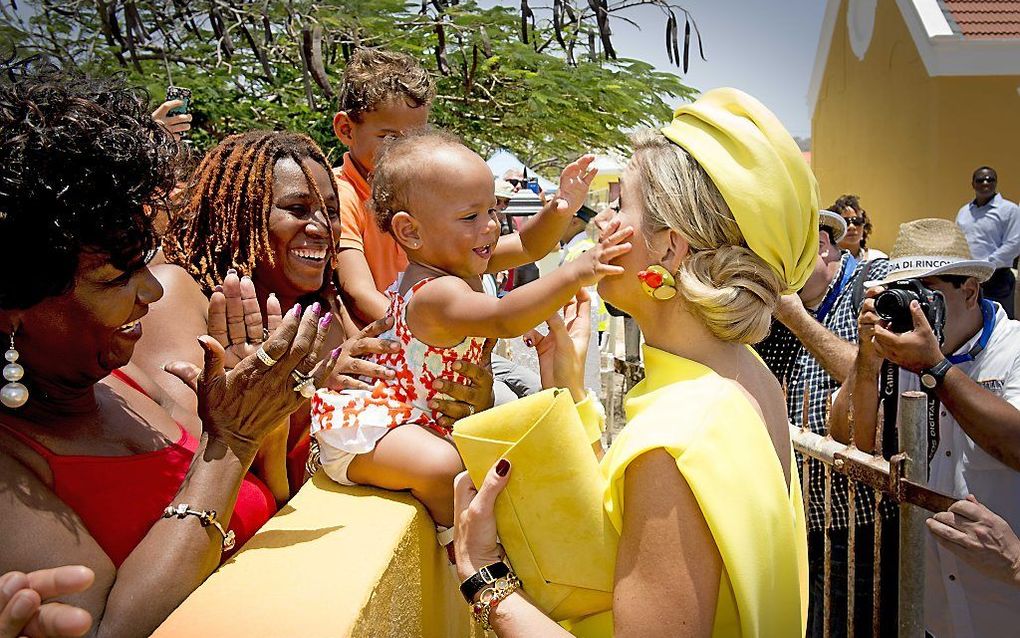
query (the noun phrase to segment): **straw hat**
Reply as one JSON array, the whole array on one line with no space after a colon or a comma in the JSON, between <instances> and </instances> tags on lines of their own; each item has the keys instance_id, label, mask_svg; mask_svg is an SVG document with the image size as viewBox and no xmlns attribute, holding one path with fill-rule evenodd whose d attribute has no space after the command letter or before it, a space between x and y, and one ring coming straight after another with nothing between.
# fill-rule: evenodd
<instances>
[{"instance_id":1,"label":"straw hat","mask_svg":"<svg viewBox=\"0 0 1020 638\"><path fill-rule=\"evenodd\" d=\"M830 230L832 234L832 239L833 243L838 243L845 235L847 231L847 224L841 215L829 210L821 210L819 213L819 225Z\"/></svg>"},{"instance_id":2,"label":"straw hat","mask_svg":"<svg viewBox=\"0 0 1020 638\"><path fill-rule=\"evenodd\" d=\"M494 184L495 198L511 199L515 193L514 188L509 182L503 179L496 179Z\"/></svg>"},{"instance_id":3,"label":"straw hat","mask_svg":"<svg viewBox=\"0 0 1020 638\"><path fill-rule=\"evenodd\" d=\"M887 284L898 280L946 275L956 275L976 278L980 282L988 281L995 268L990 262L973 259L964 233L954 222L943 219L927 218L901 224L897 238L889 258L893 269L884 279L866 282L867 287Z\"/></svg>"}]
</instances>

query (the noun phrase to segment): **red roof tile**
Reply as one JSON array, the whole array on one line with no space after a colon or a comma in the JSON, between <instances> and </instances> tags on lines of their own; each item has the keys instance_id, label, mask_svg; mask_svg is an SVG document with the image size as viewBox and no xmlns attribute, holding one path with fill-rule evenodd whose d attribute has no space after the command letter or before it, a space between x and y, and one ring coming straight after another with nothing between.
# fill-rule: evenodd
<instances>
[{"instance_id":1,"label":"red roof tile","mask_svg":"<svg viewBox=\"0 0 1020 638\"><path fill-rule=\"evenodd\" d=\"M939 0L955 31L970 40L985 39L1020 39L1020 1L960 0Z\"/></svg>"}]
</instances>

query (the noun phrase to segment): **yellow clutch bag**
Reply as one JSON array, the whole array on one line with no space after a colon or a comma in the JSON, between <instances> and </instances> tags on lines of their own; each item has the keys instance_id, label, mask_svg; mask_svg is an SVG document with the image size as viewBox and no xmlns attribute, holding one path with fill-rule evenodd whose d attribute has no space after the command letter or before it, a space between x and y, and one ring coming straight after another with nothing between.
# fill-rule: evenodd
<instances>
[{"instance_id":1,"label":"yellow clutch bag","mask_svg":"<svg viewBox=\"0 0 1020 638\"><path fill-rule=\"evenodd\" d=\"M496 500L495 513L501 542L530 599L554 620L567 620L605 611L612 608L612 594L618 535L603 511L603 482L596 459L569 392L561 390L548 390L481 413L457 422L452 435L474 484L480 485L489 469L499 458L506 458L513 464L509 484Z\"/></svg>"}]
</instances>

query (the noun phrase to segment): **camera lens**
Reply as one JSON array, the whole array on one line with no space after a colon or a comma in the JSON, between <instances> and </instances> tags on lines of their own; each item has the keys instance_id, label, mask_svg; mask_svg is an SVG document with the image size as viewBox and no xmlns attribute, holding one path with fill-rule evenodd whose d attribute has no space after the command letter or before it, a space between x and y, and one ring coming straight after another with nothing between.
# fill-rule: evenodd
<instances>
[{"instance_id":1,"label":"camera lens","mask_svg":"<svg viewBox=\"0 0 1020 638\"><path fill-rule=\"evenodd\" d=\"M875 298L875 311L881 318L889 321L893 321L905 314L909 315L909 303L915 297L907 291L901 290L888 290L883 292Z\"/></svg>"}]
</instances>

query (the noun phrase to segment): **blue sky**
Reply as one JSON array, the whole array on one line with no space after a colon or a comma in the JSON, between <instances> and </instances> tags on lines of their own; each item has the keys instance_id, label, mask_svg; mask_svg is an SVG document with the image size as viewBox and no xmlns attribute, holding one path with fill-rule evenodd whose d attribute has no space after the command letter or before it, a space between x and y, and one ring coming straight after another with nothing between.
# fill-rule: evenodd
<instances>
[{"instance_id":1,"label":"blue sky","mask_svg":"<svg viewBox=\"0 0 1020 638\"><path fill-rule=\"evenodd\" d=\"M721 86L733 86L752 94L773 110L794 136L810 137L810 122L806 98L818 42L826 0L677 0L678 4L692 13L702 33L707 62L702 61L692 52L690 67L684 82L702 91ZM618 55L648 61L661 70L681 74L680 70L669 64L664 45L665 17L656 7L629 9L626 15L643 26L640 31L623 21L615 20L612 25ZM517 8L519 3L512 0L480 0L482 6L502 5ZM551 5L551 2L532 1L532 6ZM681 47L683 34L681 23Z\"/></svg>"}]
</instances>

